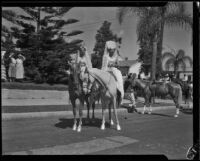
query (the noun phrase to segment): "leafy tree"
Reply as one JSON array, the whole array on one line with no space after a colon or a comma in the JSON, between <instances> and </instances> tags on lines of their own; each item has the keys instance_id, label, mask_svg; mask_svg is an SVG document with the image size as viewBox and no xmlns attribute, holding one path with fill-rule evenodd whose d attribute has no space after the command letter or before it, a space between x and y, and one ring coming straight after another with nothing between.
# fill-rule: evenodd
<instances>
[{"instance_id":1,"label":"leafy tree","mask_svg":"<svg viewBox=\"0 0 200 161\"><path fill-rule=\"evenodd\" d=\"M93 67L97 68L101 68L102 64L102 58L104 53L105 45L106 41L112 40L118 42L120 44L121 44L121 40L122 41L120 37L119 37L111 31L110 27L111 25L111 23L107 21L104 21L102 25L98 31L97 32L96 37L95 35L96 41L96 43L94 49L93 48L94 53L92 55L92 61Z\"/></svg>"},{"instance_id":2,"label":"leafy tree","mask_svg":"<svg viewBox=\"0 0 200 161\"><path fill-rule=\"evenodd\" d=\"M165 52L162 56L162 61L166 60L165 66L164 64L166 70L170 70L169 69L171 65L174 67L174 74L177 75L178 69L180 65L181 65L181 66L184 72L186 68L186 61L189 61L190 66L192 67L193 63L192 59L188 56L186 56L184 50L181 49L177 51L177 54L176 52L172 50L172 52Z\"/></svg>"},{"instance_id":3,"label":"leafy tree","mask_svg":"<svg viewBox=\"0 0 200 161\"><path fill-rule=\"evenodd\" d=\"M145 38L150 34L151 34L152 38L152 43L153 41L152 48L153 53L152 60L152 69L151 73L152 79L155 79L156 69L156 64L158 64L158 69L162 69L161 66L161 56L163 40L164 26L166 25L170 26L175 25L183 27L188 27L192 29L192 17L188 14L185 13L185 5L184 3L176 2L169 2L163 7L120 7L118 11L118 18L120 23L122 23L124 16L128 14L128 13L135 14L139 16L139 20L137 28L138 40L139 41L140 41ZM158 63L157 63L156 59L158 56Z\"/></svg>"},{"instance_id":4,"label":"leafy tree","mask_svg":"<svg viewBox=\"0 0 200 161\"><path fill-rule=\"evenodd\" d=\"M72 7L21 7L28 15L18 15L17 23L22 27L22 29L12 28L14 35L18 40L16 43L17 47L21 48L23 53L25 54L26 60L24 64L26 72L25 73L30 77L37 80L37 82L42 82L40 78L46 81L51 77L55 78L53 82L56 82L57 74L60 68L65 68L67 64L67 60L69 60L69 53L76 51L81 40L74 40L73 42L67 43L64 38L64 36L72 36L77 35L82 33L82 31L73 31L68 33L61 30L66 25L78 22L78 20L74 19L63 20L62 16L69 11ZM44 16L42 19L40 15L44 11ZM37 23L34 27L33 22Z\"/></svg>"}]
</instances>

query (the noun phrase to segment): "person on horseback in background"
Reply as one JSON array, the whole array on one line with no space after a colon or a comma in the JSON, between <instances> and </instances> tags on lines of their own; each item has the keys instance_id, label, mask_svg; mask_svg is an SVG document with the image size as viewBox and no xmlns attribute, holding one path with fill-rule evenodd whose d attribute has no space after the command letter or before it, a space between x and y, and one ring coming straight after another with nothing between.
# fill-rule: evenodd
<instances>
[{"instance_id":1,"label":"person on horseback in background","mask_svg":"<svg viewBox=\"0 0 200 161\"><path fill-rule=\"evenodd\" d=\"M129 109L129 112L135 112L133 111L137 112L136 107L136 102L134 93L134 89L130 86L132 79L133 73L129 73L128 77L125 81L124 85L125 95L124 97L131 101L131 104L128 105L132 108Z\"/></svg>"},{"instance_id":2,"label":"person on horseback in background","mask_svg":"<svg viewBox=\"0 0 200 161\"><path fill-rule=\"evenodd\" d=\"M112 41L107 41L105 45L104 55L103 57L102 66L102 70L110 72L114 75L117 82L118 90L120 91L122 100L123 100L124 96L124 91L123 78L120 70L119 70L115 67L118 65L119 59L119 53L117 49L117 45L116 42Z\"/></svg>"}]
</instances>

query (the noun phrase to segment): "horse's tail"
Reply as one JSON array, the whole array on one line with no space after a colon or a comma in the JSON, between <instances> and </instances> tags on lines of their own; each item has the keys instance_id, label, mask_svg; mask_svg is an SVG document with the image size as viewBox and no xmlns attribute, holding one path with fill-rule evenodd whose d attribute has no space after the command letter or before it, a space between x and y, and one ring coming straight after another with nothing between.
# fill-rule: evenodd
<instances>
[{"instance_id":1,"label":"horse's tail","mask_svg":"<svg viewBox=\"0 0 200 161\"><path fill-rule=\"evenodd\" d=\"M122 99L121 93L117 88L117 100L116 98L117 103L117 107L119 107L121 105Z\"/></svg>"},{"instance_id":2,"label":"horse's tail","mask_svg":"<svg viewBox=\"0 0 200 161\"><path fill-rule=\"evenodd\" d=\"M178 90L179 88L178 97L178 102L179 106L181 106L182 100L182 89L180 85L179 87Z\"/></svg>"}]
</instances>

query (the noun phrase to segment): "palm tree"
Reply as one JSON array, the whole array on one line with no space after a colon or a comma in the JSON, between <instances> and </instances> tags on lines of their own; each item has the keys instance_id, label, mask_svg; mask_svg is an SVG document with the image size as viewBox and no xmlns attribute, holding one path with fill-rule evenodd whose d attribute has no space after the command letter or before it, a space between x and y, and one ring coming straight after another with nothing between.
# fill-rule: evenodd
<instances>
[{"instance_id":1,"label":"palm tree","mask_svg":"<svg viewBox=\"0 0 200 161\"><path fill-rule=\"evenodd\" d=\"M165 69L168 70L169 70L170 66L172 65L174 68L174 74L177 75L178 69L180 65L181 65L181 66L184 72L186 69L186 63L188 60L191 68L193 64L192 58L191 60L191 57L185 55L185 54L184 50L180 49L180 51L179 49L177 53L175 50L172 50L172 52L165 52L162 56L162 62L165 61L166 61L164 65Z\"/></svg>"},{"instance_id":2,"label":"palm tree","mask_svg":"<svg viewBox=\"0 0 200 161\"><path fill-rule=\"evenodd\" d=\"M121 24L125 16L129 14L135 14L139 17L139 21L137 27L138 41L140 41L146 37L148 35L145 33L150 33L153 35L152 42L153 40L152 47L153 45L152 51L153 49L152 68L152 79L156 78L155 77L155 75L157 52L158 54L159 61L158 63L161 69L161 57L163 42L164 25L172 26L174 25L192 29L192 19L191 15L185 13L185 5L184 3L176 2L169 2L163 7L120 7L118 10L117 16L120 23Z\"/></svg>"}]
</instances>

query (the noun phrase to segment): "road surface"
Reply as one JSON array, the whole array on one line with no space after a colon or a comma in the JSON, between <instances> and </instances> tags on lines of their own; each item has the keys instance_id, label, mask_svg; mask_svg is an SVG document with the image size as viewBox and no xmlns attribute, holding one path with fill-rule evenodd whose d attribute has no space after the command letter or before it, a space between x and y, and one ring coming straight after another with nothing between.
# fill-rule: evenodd
<instances>
[{"instance_id":1,"label":"road surface","mask_svg":"<svg viewBox=\"0 0 200 161\"><path fill-rule=\"evenodd\" d=\"M119 112L118 114L120 123L122 130L117 132L116 126L109 127L108 124L103 132L100 128L101 120L101 113L96 114L95 123L85 123L85 118L83 121L83 125L82 132L79 133L71 129L73 121L72 116L68 115L66 117L60 116L54 116L42 118L28 118L13 120L8 120L2 121L2 149L3 155L9 154L14 155L23 154L27 155L48 154L89 154L93 155L98 154L131 154L135 155L150 154L164 154L169 159L185 159L185 156L188 149L192 144L193 138L193 133L192 114L180 113L179 118L174 118L175 109L168 109L164 110L159 110L150 115L146 114L144 115L136 113Z\"/></svg>"}]
</instances>

